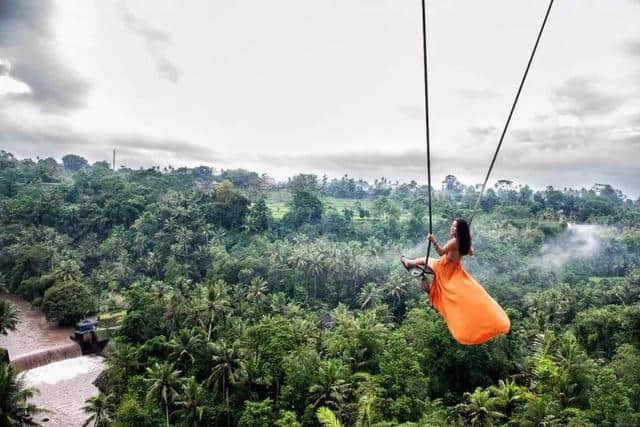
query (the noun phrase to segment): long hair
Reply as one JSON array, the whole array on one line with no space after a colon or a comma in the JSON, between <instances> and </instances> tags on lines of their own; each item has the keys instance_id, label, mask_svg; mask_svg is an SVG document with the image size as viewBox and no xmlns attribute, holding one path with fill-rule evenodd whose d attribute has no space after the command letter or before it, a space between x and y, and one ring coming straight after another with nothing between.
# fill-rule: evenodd
<instances>
[{"instance_id":1,"label":"long hair","mask_svg":"<svg viewBox=\"0 0 640 427\"><path fill-rule=\"evenodd\" d=\"M470 229L468 224L465 220L460 218L456 218L455 220L457 224L456 231L456 238L458 242L459 251L461 255L468 255L470 251L472 242L471 238Z\"/></svg>"}]
</instances>

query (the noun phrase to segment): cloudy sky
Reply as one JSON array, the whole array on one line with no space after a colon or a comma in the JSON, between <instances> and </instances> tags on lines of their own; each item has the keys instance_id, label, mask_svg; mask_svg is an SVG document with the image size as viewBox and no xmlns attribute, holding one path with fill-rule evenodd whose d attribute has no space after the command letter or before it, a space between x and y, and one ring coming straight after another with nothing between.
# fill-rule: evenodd
<instances>
[{"instance_id":1,"label":"cloudy sky","mask_svg":"<svg viewBox=\"0 0 640 427\"><path fill-rule=\"evenodd\" d=\"M0 0L0 148L22 157L56 157L75 152L93 161L110 159L113 147L118 150L118 164L133 167L157 165L207 165L219 168L244 167L281 178L300 172L323 174L425 181L425 159L420 0L192 0L188 1ZM640 0L557 0L493 176L541 187L590 186L596 182L610 183L636 199L640 191ZM546 0L429 0L428 24L432 126L432 161L434 181L451 172L468 184L482 181L547 6Z\"/></svg>"}]
</instances>

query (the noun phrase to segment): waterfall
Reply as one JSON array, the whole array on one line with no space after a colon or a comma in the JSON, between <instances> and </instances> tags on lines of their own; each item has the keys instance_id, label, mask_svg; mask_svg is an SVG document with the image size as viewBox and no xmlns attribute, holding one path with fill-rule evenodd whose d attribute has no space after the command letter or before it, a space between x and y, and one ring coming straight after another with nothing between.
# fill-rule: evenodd
<instances>
[{"instance_id":1,"label":"waterfall","mask_svg":"<svg viewBox=\"0 0 640 427\"><path fill-rule=\"evenodd\" d=\"M23 371L28 370L54 362L81 356L82 352L80 346L74 342L71 343L23 354L14 359L10 360L10 364L19 371Z\"/></svg>"}]
</instances>

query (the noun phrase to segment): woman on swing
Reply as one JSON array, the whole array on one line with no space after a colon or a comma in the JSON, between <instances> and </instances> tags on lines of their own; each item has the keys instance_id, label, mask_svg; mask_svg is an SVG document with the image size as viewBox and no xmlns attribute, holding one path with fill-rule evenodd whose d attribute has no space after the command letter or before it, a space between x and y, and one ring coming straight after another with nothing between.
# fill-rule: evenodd
<instances>
[{"instance_id":1,"label":"woman on swing","mask_svg":"<svg viewBox=\"0 0 640 427\"><path fill-rule=\"evenodd\" d=\"M497 336L508 333L510 328L510 320L504 311L476 280L466 272L461 263L462 257L466 255L473 255L469 225L465 220L458 218L452 222L450 229L450 238L444 246L440 246L435 236L429 233L428 238L433 244L435 250L440 255L440 259L422 257L414 259L401 258L401 263L408 269L427 266L434 272L434 279L428 292L431 303L438 310L445 320L453 337L462 344L470 345L483 343Z\"/></svg>"}]
</instances>

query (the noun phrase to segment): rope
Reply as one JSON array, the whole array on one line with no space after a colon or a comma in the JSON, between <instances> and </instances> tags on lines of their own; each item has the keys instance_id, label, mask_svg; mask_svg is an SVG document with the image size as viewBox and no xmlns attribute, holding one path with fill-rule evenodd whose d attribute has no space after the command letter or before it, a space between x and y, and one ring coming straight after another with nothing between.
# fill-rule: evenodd
<instances>
[{"instance_id":1,"label":"rope","mask_svg":"<svg viewBox=\"0 0 640 427\"><path fill-rule=\"evenodd\" d=\"M427 170L428 192L428 202L429 224L429 233L432 234L432 213L431 190L431 176L430 153L430 138L429 115L428 88L427 50L426 35L426 9L425 0L421 0L422 6L422 24L423 46L424 76L425 99L426 147ZM428 269L428 262L431 246L431 242L429 240L426 258L427 262L427 271Z\"/></svg>"},{"instance_id":2,"label":"rope","mask_svg":"<svg viewBox=\"0 0 640 427\"><path fill-rule=\"evenodd\" d=\"M522 90L531 65L544 29L550 13L554 0L550 0L543 22L540 29L534 46L519 87L506 122L504 127L498 144L487 173L481 189L470 217L469 223L471 223L477 211L487 183L493 168L511 120Z\"/></svg>"}]
</instances>

